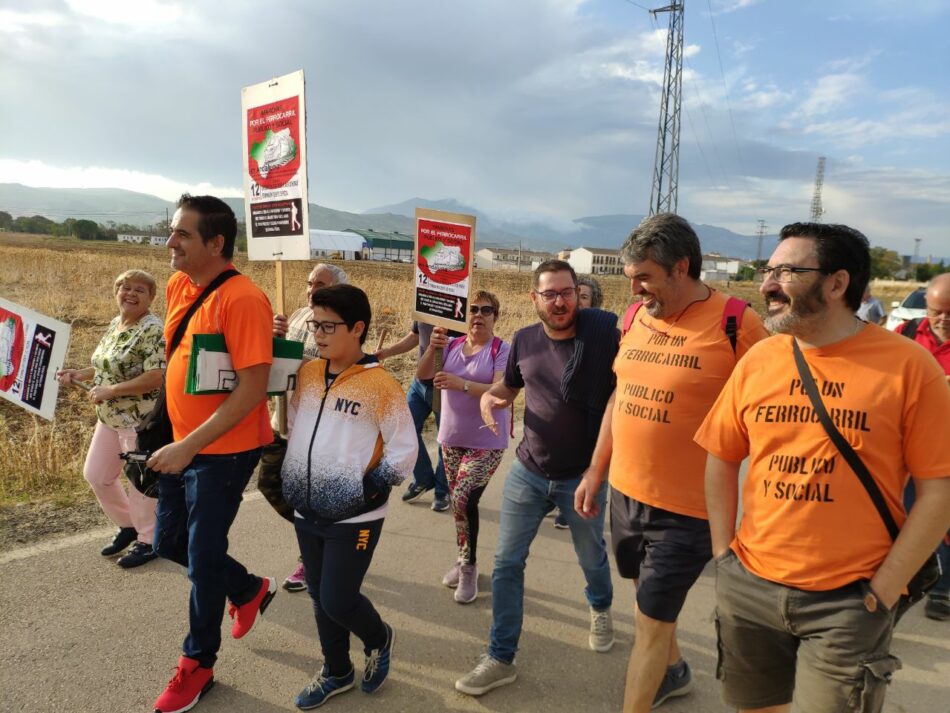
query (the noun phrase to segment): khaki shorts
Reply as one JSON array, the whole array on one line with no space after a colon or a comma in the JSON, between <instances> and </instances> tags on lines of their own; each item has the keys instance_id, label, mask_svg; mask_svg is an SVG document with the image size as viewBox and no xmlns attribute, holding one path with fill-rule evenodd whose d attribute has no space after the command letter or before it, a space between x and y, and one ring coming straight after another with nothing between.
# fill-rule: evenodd
<instances>
[{"instance_id":1,"label":"khaki shorts","mask_svg":"<svg viewBox=\"0 0 950 713\"><path fill-rule=\"evenodd\" d=\"M717 605L716 622L719 658L716 677L722 682L724 702L737 708L750 709L793 703L793 711L803 713L853 712L878 713L882 708L888 682L901 663L888 652L894 624L894 612L879 607L874 613L866 610L863 601L869 585L864 580L833 590L822 592L805 591L767 581L749 572L731 550L716 560L717 580Z\"/></svg>"}]
</instances>

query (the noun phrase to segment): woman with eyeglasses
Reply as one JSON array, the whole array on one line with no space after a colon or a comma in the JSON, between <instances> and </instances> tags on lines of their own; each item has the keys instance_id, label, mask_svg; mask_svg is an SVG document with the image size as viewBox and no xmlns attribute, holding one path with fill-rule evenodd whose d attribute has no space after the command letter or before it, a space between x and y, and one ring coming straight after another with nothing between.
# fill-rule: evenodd
<instances>
[{"instance_id":1,"label":"woman with eyeglasses","mask_svg":"<svg viewBox=\"0 0 950 713\"><path fill-rule=\"evenodd\" d=\"M478 504L508 445L509 409L498 409L495 413L497 436L484 426L479 409L480 396L503 377L510 347L493 333L500 306L497 296L487 291L478 291L470 303L467 335L449 340L445 328L435 328L428 348L418 363L417 379L434 379L434 386L442 390L442 408L438 439L441 446L456 527L458 551L457 561L442 579L444 585L455 589L454 601L464 604L474 601L478 595L476 554L479 525ZM435 349L443 349L443 364L440 372L435 369Z\"/></svg>"}]
</instances>

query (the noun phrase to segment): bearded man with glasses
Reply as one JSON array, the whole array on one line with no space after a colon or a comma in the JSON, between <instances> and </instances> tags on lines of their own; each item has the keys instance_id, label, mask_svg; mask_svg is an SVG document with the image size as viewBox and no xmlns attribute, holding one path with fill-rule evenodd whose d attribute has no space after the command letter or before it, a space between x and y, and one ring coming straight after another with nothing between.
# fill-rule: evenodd
<instances>
[{"instance_id":1,"label":"bearded man with glasses","mask_svg":"<svg viewBox=\"0 0 950 713\"><path fill-rule=\"evenodd\" d=\"M492 578L492 621L488 650L473 670L455 682L456 690L477 696L516 680L515 657L522 627L524 608L524 570L530 546L546 513L558 506L567 517L575 550L587 583L585 591L591 622L588 644L593 651L607 652L614 643L610 610L613 592L603 532L603 513L587 521L573 510L573 494L590 457L606 403L615 383L610 367L617 350L616 314L597 309L578 310L577 279L572 266L561 260L546 260L535 269L531 297L540 321L514 333L504 377L481 396L480 407L483 421L493 434L508 426L495 420L499 409L509 408L520 390L525 389L524 434L504 486L498 538ZM607 492L602 487L595 497L602 506Z\"/></svg>"},{"instance_id":2,"label":"bearded man with glasses","mask_svg":"<svg viewBox=\"0 0 950 713\"><path fill-rule=\"evenodd\" d=\"M708 453L705 490L716 569L718 668L725 703L746 712L770 713L844 711L881 712L888 683L902 665L889 648L903 594L922 566L950 526L950 441L941 434L950 418L950 393L943 370L932 356L903 337L855 318L870 275L869 242L860 232L843 225L796 223L782 228L779 244L762 273L768 328L778 334L755 345L739 363L694 439ZM900 499L910 473L918 499L908 515ZM749 467L742 488L742 518L737 530L740 461L749 457Z\"/></svg>"}]
</instances>

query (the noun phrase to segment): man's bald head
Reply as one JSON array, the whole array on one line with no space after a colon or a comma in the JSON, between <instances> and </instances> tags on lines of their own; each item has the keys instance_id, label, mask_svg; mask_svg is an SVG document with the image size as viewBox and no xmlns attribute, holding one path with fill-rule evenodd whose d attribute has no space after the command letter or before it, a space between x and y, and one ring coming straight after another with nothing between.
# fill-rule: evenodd
<instances>
[{"instance_id":1,"label":"man's bald head","mask_svg":"<svg viewBox=\"0 0 950 713\"><path fill-rule=\"evenodd\" d=\"M928 284L926 295L927 314L931 329L935 336L942 342L946 342L950 337L950 273L944 273L934 277Z\"/></svg>"}]
</instances>

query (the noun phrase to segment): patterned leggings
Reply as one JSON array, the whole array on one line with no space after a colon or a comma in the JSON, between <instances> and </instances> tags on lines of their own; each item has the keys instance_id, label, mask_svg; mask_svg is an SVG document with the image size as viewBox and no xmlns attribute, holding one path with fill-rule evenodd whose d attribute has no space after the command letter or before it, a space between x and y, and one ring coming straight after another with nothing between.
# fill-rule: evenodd
<instances>
[{"instance_id":1,"label":"patterned leggings","mask_svg":"<svg viewBox=\"0 0 950 713\"><path fill-rule=\"evenodd\" d=\"M505 449L478 449L451 447L443 445L442 450L445 470L449 486L450 499L455 520L459 553L459 561L463 564L476 565L476 554L479 525L478 503L490 479L498 467L503 456Z\"/></svg>"}]
</instances>

